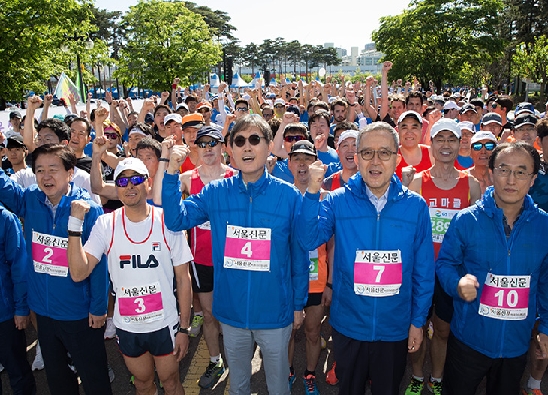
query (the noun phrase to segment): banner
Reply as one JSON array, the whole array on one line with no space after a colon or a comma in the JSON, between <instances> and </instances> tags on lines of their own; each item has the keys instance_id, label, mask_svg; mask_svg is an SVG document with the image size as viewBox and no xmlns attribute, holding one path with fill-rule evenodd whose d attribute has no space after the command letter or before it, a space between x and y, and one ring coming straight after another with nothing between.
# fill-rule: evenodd
<instances>
[{"instance_id":1,"label":"banner","mask_svg":"<svg viewBox=\"0 0 548 395\"><path fill-rule=\"evenodd\" d=\"M55 92L55 94L59 99L63 97L68 105L70 103L69 98L69 94L72 93L78 102L83 103L79 93L76 85L66 76L64 72L60 76Z\"/></svg>"}]
</instances>

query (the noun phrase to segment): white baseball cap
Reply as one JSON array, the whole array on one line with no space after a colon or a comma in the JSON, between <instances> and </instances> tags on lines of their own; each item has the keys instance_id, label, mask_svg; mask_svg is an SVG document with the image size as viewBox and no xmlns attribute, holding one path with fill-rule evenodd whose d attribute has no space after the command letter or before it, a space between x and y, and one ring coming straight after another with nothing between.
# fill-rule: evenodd
<instances>
[{"instance_id":1,"label":"white baseball cap","mask_svg":"<svg viewBox=\"0 0 548 395\"><path fill-rule=\"evenodd\" d=\"M357 139L358 135L358 132L354 130L346 130L339 136L338 143L339 145L345 140L349 138L352 138Z\"/></svg>"},{"instance_id":2,"label":"white baseball cap","mask_svg":"<svg viewBox=\"0 0 548 395\"><path fill-rule=\"evenodd\" d=\"M473 144L479 141L484 140L489 140L493 142L497 143L497 140L495 136L492 132L488 131L478 131L471 139L471 144Z\"/></svg>"},{"instance_id":3,"label":"white baseball cap","mask_svg":"<svg viewBox=\"0 0 548 395\"><path fill-rule=\"evenodd\" d=\"M448 118L442 118L434 124L432 128L430 134L433 139L439 132L444 131L450 131L454 133L457 138L461 138L462 134L457 122L455 120Z\"/></svg>"},{"instance_id":4,"label":"white baseball cap","mask_svg":"<svg viewBox=\"0 0 548 395\"><path fill-rule=\"evenodd\" d=\"M114 173L114 180L116 180L121 173L126 170L133 170L139 174L149 176L149 173L144 163L140 159L132 157L128 157L121 161L117 166Z\"/></svg>"},{"instance_id":5,"label":"white baseball cap","mask_svg":"<svg viewBox=\"0 0 548 395\"><path fill-rule=\"evenodd\" d=\"M168 122L173 120L174 121L180 124L182 124L182 118L180 114L176 113L172 113L165 116L164 121L164 126L167 125Z\"/></svg>"}]
</instances>

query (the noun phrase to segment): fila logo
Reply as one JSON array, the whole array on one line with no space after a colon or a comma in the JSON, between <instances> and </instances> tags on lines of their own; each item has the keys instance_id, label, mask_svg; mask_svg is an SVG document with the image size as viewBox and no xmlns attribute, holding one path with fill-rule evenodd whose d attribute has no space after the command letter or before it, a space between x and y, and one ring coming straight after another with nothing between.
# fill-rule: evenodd
<instances>
[{"instance_id":1,"label":"fila logo","mask_svg":"<svg viewBox=\"0 0 548 395\"><path fill-rule=\"evenodd\" d=\"M148 258L145 263L142 264L141 255L122 255L119 257L120 267L122 269L127 265L131 265L132 268L156 268L159 264L156 258L153 254L150 254Z\"/></svg>"},{"instance_id":2,"label":"fila logo","mask_svg":"<svg viewBox=\"0 0 548 395\"><path fill-rule=\"evenodd\" d=\"M152 251L161 251L161 247L160 242L152 242Z\"/></svg>"}]
</instances>

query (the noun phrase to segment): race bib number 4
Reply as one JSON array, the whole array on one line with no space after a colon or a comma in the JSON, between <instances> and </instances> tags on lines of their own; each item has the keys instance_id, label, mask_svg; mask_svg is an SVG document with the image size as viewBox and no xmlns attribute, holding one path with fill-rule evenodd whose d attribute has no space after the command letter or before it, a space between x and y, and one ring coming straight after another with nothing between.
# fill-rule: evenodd
<instances>
[{"instance_id":1,"label":"race bib number 4","mask_svg":"<svg viewBox=\"0 0 548 395\"><path fill-rule=\"evenodd\" d=\"M430 207L429 210L432 226L432 238L434 243L442 243L446 232L452 219L458 212L458 210L448 209L434 208Z\"/></svg>"},{"instance_id":2,"label":"race bib number 4","mask_svg":"<svg viewBox=\"0 0 548 395\"><path fill-rule=\"evenodd\" d=\"M265 228L249 228L227 225L227 234L225 243L224 262L224 268L255 271L270 271L270 265L271 235L271 229Z\"/></svg>"},{"instance_id":3,"label":"race bib number 4","mask_svg":"<svg viewBox=\"0 0 548 395\"><path fill-rule=\"evenodd\" d=\"M119 312L125 323L148 323L163 319L164 315L162 298L159 281L145 286L133 287L122 287L119 296L117 293L117 299Z\"/></svg>"},{"instance_id":4,"label":"race bib number 4","mask_svg":"<svg viewBox=\"0 0 548 395\"><path fill-rule=\"evenodd\" d=\"M33 231L32 240L32 254L34 269L36 273L42 273L59 277L68 277L68 261L67 256L68 238L64 238L47 234L43 234L38 232Z\"/></svg>"},{"instance_id":5,"label":"race bib number 4","mask_svg":"<svg viewBox=\"0 0 548 395\"><path fill-rule=\"evenodd\" d=\"M530 285L530 275L518 276L499 276L488 272L482 291L480 299L479 312L480 315L501 320L523 320L527 318L528 314L529 295Z\"/></svg>"},{"instance_id":6,"label":"race bib number 4","mask_svg":"<svg viewBox=\"0 0 548 395\"><path fill-rule=\"evenodd\" d=\"M354 265L354 292L359 295L378 297L392 296L398 294L402 283L402 260L400 251L386 251L360 250L356 252L356 257Z\"/></svg>"}]
</instances>

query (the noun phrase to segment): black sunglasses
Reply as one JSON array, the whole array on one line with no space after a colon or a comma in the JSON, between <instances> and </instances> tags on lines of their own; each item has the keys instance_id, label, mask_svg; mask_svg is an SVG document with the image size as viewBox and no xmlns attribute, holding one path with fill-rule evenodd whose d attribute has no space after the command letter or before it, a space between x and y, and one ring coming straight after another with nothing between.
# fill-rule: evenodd
<instances>
[{"instance_id":1,"label":"black sunglasses","mask_svg":"<svg viewBox=\"0 0 548 395\"><path fill-rule=\"evenodd\" d=\"M484 146L487 151L493 151L496 146L497 145L493 142L491 142L483 143L477 142L471 145L471 146L474 151L480 151Z\"/></svg>"},{"instance_id":2,"label":"black sunglasses","mask_svg":"<svg viewBox=\"0 0 548 395\"><path fill-rule=\"evenodd\" d=\"M285 142L295 142L300 141L305 139L305 137L301 135L296 135L294 136L285 136L284 139Z\"/></svg>"},{"instance_id":3,"label":"black sunglasses","mask_svg":"<svg viewBox=\"0 0 548 395\"><path fill-rule=\"evenodd\" d=\"M120 177L115 180L115 182L116 186L121 187L127 187L130 181L132 185L137 186L143 183L147 180L148 176L144 175L133 175L135 176L127 177Z\"/></svg>"},{"instance_id":4,"label":"black sunglasses","mask_svg":"<svg viewBox=\"0 0 548 395\"><path fill-rule=\"evenodd\" d=\"M118 135L115 133L109 133L105 132L104 135L107 138L111 140L113 140L117 139Z\"/></svg>"},{"instance_id":5,"label":"black sunglasses","mask_svg":"<svg viewBox=\"0 0 548 395\"><path fill-rule=\"evenodd\" d=\"M209 108L202 108L198 110L198 112L204 114L204 113L208 113L210 111Z\"/></svg>"},{"instance_id":6,"label":"black sunglasses","mask_svg":"<svg viewBox=\"0 0 548 395\"><path fill-rule=\"evenodd\" d=\"M219 142L218 140L212 140L210 141L206 141L208 142L201 141L195 144L198 147L203 149L209 146L210 147L212 148L216 146Z\"/></svg>"},{"instance_id":7,"label":"black sunglasses","mask_svg":"<svg viewBox=\"0 0 548 395\"><path fill-rule=\"evenodd\" d=\"M243 135L239 135L234 138L233 143L238 147L242 147L246 144L245 143L247 139L251 145L255 146L259 144L261 139L261 138L265 138L258 135L254 134L252 136L251 134L248 138L241 136Z\"/></svg>"}]
</instances>

